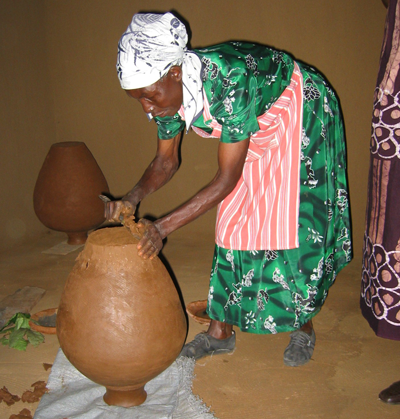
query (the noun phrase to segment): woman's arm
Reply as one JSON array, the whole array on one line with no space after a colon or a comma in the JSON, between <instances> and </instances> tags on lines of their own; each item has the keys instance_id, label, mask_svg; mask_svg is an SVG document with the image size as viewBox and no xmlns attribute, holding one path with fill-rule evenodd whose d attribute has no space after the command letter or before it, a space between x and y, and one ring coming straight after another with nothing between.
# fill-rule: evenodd
<instances>
[{"instance_id":1,"label":"woman's arm","mask_svg":"<svg viewBox=\"0 0 400 419\"><path fill-rule=\"evenodd\" d=\"M166 140L158 140L156 156L147 168L138 182L132 189L131 191L122 198L124 201L128 201L135 206L148 195L156 191L168 182L173 176L179 168L179 147L182 135L182 133L180 133L172 139Z\"/></svg>"},{"instance_id":2,"label":"woman's arm","mask_svg":"<svg viewBox=\"0 0 400 419\"><path fill-rule=\"evenodd\" d=\"M164 217L157 220L153 223L146 220L140 220L139 223L145 227L145 232L143 238L138 245L139 255L146 259L155 257L162 248L162 240L172 232L196 219L222 201L235 187L241 176L248 149L249 139L234 143L229 144L220 142L218 150L218 162L219 168L214 178L211 182L188 201L173 212Z\"/></svg>"},{"instance_id":3,"label":"woman's arm","mask_svg":"<svg viewBox=\"0 0 400 419\"><path fill-rule=\"evenodd\" d=\"M122 212L126 214L133 214L139 202L147 196L160 188L170 180L179 168L179 147L182 136L182 133L180 133L172 139L166 140L162 140L158 139L157 150L155 157L147 168L138 182L121 200L108 202L105 207L105 218L109 221L120 221L120 216Z\"/></svg>"}]
</instances>

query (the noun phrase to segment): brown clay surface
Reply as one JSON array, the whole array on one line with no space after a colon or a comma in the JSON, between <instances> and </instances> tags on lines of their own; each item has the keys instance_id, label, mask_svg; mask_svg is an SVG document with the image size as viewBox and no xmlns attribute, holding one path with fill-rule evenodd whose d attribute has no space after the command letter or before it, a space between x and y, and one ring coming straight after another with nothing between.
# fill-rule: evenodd
<instances>
[{"instance_id":1,"label":"brown clay surface","mask_svg":"<svg viewBox=\"0 0 400 419\"><path fill-rule=\"evenodd\" d=\"M24 408L17 414L12 414L9 419L32 419L32 415L30 410L25 408Z\"/></svg>"},{"instance_id":2,"label":"brown clay surface","mask_svg":"<svg viewBox=\"0 0 400 419\"><path fill-rule=\"evenodd\" d=\"M198 361L195 370L194 393L200 396L212 409L218 419L373 419L377 418L396 419L400 418L400 406L387 405L378 400L378 393L393 382L400 380L399 356L400 342L377 338L361 316L358 306L361 261L355 260L339 275L320 314L314 319L317 341L313 359L309 364L299 368L291 368L283 365L282 354L288 342L288 334L264 336L247 334L237 331L237 348L233 355L216 356ZM40 253L65 239L62 233L54 232L35 242L1 255L0 271L3 287L0 294L1 299L27 284L44 288L48 291L33 312L56 306L66 279L75 262L78 252L63 256L48 255ZM164 253L179 280L186 303L207 298L208 280L213 250L213 234L196 234L195 238L183 229L169 237ZM0 387L6 386L13 395L22 395L35 381L42 380L46 381L50 370L44 370L43 363L52 364L59 346L55 335L46 335L46 341L37 348L29 347L26 352L19 352L0 345ZM27 407L33 414L38 402L26 406L20 401L10 406L0 402L0 419L6 419ZM189 339L206 327L189 318Z\"/></svg>"},{"instance_id":3,"label":"brown clay surface","mask_svg":"<svg viewBox=\"0 0 400 419\"><path fill-rule=\"evenodd\" d=\"M33 390L27 390L22 394L21 399L23 402L30 403L34 403L40 401L41 397L48 391L46 387L46 382L42 381L37 381L30 386L33 387Z\"/></svg>"},{"instance_id":4,"label":"brown clay surface","mask_svg":"<svg viewBox=\"0 0 400 419\"><path fill-rule=\"evenodd\" d=\"M140 404L144 401L143 390L137 392L133 391L142 388L146 383L170 366L179 354L184 343L187 327L186 320L178 293L165 267L158 257L146 261L137 255L137 241L126 227L102 228L90 234L85 246L68 277L57 313L57 335L65 355L80 372L97 383L113 389L105 399L107 403L128 406Z\"/></svg>"},{"instance_id":5,"label":"brown clay surface","mask_svg":"<svg viewBox=\"0 0 400 419\"><path fill-rule=\"evenodd\" d=\"M12 394L10 392L7 388L8 387L2 386L4 387L0 389L0 403L3 402L9 406L13 405L21 399L18 395Z\"/></svg>"},{"instance_id":6,"label":"brown clay surface","mask_svg":"<svg viewBox=\"0 0 400 419\"><path fill-rule=\"evenodd\" d=\"M85 243L87 232L103 223L104 219L104 204L98 196L109 191L108 185L103 173L92 153L84 142L67 142L53 143L46 156L38 175L33 194L34 208L36 215L45 226L54 230L66 232L68 236L68 244L74 245Z\"/></svg>"}]
</instances>

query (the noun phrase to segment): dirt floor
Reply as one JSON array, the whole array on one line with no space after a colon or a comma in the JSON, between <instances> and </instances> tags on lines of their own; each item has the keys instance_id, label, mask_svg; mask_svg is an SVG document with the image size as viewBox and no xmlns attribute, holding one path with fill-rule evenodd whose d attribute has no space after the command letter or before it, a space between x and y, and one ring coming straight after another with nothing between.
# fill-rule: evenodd
<instances>
[{"instance_id":1,"label":"dirt floor","mask_svg":"<svg viewBox=\"0 0 400 419\"><path fill-rule=\"evenodd\" d=\"M400 406L390 406L378 400L378 393L393 382L400 380L399 356L400 342L377 338L361 315L359 308L360 262L354 261L340 273L321 312L316 316L314 323L317 339L313 359L303 367L293 368L284 366L282 356L289 339L289 334L262 336L237 332L237 348L233 354L206 358L197 362L193 390L211 409L218 419L261 418L288 419L317 419L400 418ZM66 239L62 233L50 232L35 241L0 255L0 300L25 286L45 288L46 293L37 305L32 309L32 313L57 306L66 279L80 250L64 255L53 255L41 253ZM163 253L167 262L179 282L185 303L206 298L213 247L212 233L187 237L187 231L182 230L171 235ZM59 347L56 335L46 335L46 342L35 348L29 346L25 353L0 345L0 388L6 387L12 394L19 396L39 380L47 380L50 370L46 370L42 364L52 364ZM24 409L29 409L33 414L38 404L19 401L10 406L0 402L0 419L6 419ZM188 340L205 327L189 319Z\"/></svg>"}]
</instances>

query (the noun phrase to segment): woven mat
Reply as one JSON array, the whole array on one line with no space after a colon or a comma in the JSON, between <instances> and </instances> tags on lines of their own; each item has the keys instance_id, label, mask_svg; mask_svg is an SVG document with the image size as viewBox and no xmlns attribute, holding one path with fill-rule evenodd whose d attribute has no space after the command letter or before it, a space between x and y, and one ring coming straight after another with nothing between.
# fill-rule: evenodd
<instances>
[{"instance_id":1,"label":"woven mat","mask_svg":"<svg viewBox=\"0 0 400 419\"><path fill-rule=\"evenodd\" d=\"M217 419L199 397L193 395L192 390L193 373L195 362L192 358L179 357L168 369L146 384L145 389L148 395L146 400L142 405L129 408L110 406L103 401L103 396L105 392L105 388L91 381L75 369L60 349L57 355L51 371L47 385L49 392L43 396L35 413L34 419L61 419L65 418L72 419Z\"/></svg>"}]
</instances>

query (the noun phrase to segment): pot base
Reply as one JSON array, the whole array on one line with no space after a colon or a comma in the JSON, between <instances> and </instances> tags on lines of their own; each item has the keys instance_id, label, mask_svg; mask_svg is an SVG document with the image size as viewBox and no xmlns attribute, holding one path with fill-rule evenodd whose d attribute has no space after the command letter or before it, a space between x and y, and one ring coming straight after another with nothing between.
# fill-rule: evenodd
<instances>
[{"instance_id":1,"label":"pot base","mask_svg":"<svg viewBox=\"0 0 400 419\"><path fill-rule=\"evenodd\" d=\"M113 405L128 408L133 406L137 406L143 403L147 399L147 394L143 387L131 390L127 390L112 388L107 387L105 395L103 396L103 400L109 405Z\"/></svg>"},{"instance_id":2,"label":"pot base","mask_svg":"<svg viewBox=\"0 0 400 419\"><path fill-rule=\"evenodd\" d=\"M85 244L88 236L87 233L88 232L66 232L68 236L68 241L66 242L70 245L78 245Z\"/></svg>"}]
</instances>

